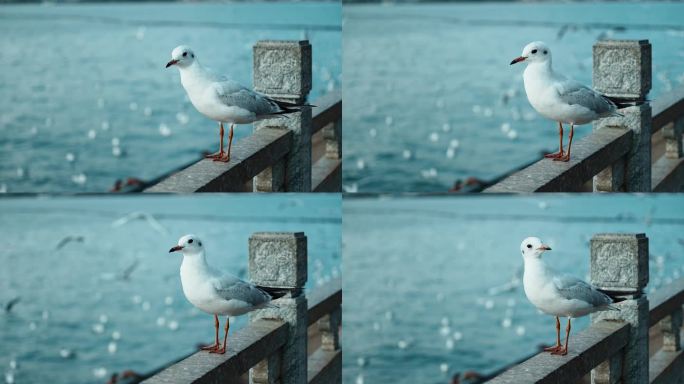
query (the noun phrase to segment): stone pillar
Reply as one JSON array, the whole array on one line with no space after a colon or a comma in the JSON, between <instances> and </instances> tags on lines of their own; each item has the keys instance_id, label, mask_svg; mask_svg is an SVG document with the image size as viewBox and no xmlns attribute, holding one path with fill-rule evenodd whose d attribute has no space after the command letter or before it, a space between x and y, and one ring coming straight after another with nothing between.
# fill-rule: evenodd
<instances>
[{"instance_id":1,"label":"stone pillar","mask_svg":"<svg viewBox=\"0 0 684 384\"><path fill-rule=\"evenodd\" d=\"M624 116L609 117L594 122L594 130L609 128L631 129L634 133L632 145L623 163L619 163L604 170L594 177L594 191L614 192L612 191L651 192L651 107L646 102L646 96L651 88L651 46L648 40L602 40L593 45L593 86L595 90L609 97L631 105L618 111Z\"/></svg>"},{"instance_id":2,"label":"stone pillar","mask_svg":"<svg viewBox=\"0 0 684 384\"><path fill-rule=\"evenodd\" d=\"M288 340L282 349L282 355L271 356L250 370L250 384L307 384L307 348L308 304L303 289L307 279L307 239L304 233L269 233L254 233L249 240L249 272L251 281L256 285L290 289L290 294L274 301L274 307L262 309L251 313L250 321L261 319L279 319L285 321L289 328Z\"/></svg>"},{"instance_id":3,"label":"stone pillar","mask_svg":"<svg viewBox=\"0 0 684 384\"><path fill-rule=\"evenodd\" d=\"M630 323L629 341L624 349L624 356L614 357L603 363L592 371L592 383L610 384L618 382L625 384L647 383L649 376L648 336L649 324L649 303L643 292L649 280L648 259L648 238L643 234L597 234L591 240L591 284L624 300L615 305L620 311L611 310L594 313L592 317L592 324L605 320Z\"/></svg>"},{"instance_id":4,"label":"stone pillar","mask_svg":"<svg viewBox=\"0 0 684 384\"><path fill-rule=\"evenodd\" d=\"M323 128L323 134L325 141L326 145L326 149L325 156L330 159L342 159L342 134L341 132L342 124L341 120L330 124Z\"/></svg>"},{"instance_id":5,"label":"stone pillar","mask_svg":"<svg viewBox=\"0 0 684 384\"><path fill-rule=\"evenodd\" d=\"M666 151L665 156L670 159L677 159L683 157L682 138L684 131L684 117L680 117L673 122L667 125L662 128L666 146Z\"/></svg>"},{"instance_id":6,"label":"stone pillar","mask_svg":"<svg viewBox=\"0 0 684 384\"><path fill-rule=\"evenodd\" d=\"M253 48L253 79L255 91L277 100L293 103L301 103L305 102L312 85L312 56L311 46L308 41L258 41ZM311 149L312 119L311 108L307 107L298 112L254 123L254 129L271 128L290 129L293 133L292 146L280 170L267 169L255 178L253 186L254 191L279 190L294 192L311 192ZM272 184L272 180L284 180L283 185Z\"/></svg>"}]
</instances>

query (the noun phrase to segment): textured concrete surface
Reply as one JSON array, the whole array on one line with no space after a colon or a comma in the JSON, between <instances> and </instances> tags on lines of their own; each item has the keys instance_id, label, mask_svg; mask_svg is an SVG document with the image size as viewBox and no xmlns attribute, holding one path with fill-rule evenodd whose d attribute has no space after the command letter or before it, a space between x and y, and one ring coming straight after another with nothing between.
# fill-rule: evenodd
<instances>
[{"instance_id":1,"label":"textured concrete surface","mask_svg":"<svg viewBox=\"0 0 684 384\"><path fill-rule=\"evenodd\" d=\"M643 100L651 88L651 44L646 40L602 40L593 45L593 87L598 91L608 96L632 100Z\"/></svg>"},{"instance_id":2,"label":"textured concrete surface","mask_svg":"<svg viewBox=\"0 0 684 384\"><path fill-rule=\"evenodd\" d=\"M596 382L610 383L610 380L620 376L617 372L621 373L623 384L647 383L649 375L648 355L649 351L649 302L642 293L648 282L649 277L648 260L649 250L647 237L643 234L598 234L591 238L591 283L603 289L621 294L628 299L613 305L620 310L608 310L592 314L592 323L597 324L606 321L626 323L630 325L628 341L624 349L624 357L621 365L614 361L600 366L592 372L592 379Z\"/></svg>"},{"instance_id":3,"label":"textured concrete surface","mask_svg":"<svg viewBox=\"0 0 684 384\"><path fill-rule=\"evenodd\" d=\"M673 122L663 127L663 134L666 144L666 157L673 159L681 158L683 155L683 150L682 146L683 142L684 124L684 116L681 116Z\"/></svg>"},{"instance_id":4,"label":"textured concrete surface","mask_svg":"<svg viewBox=\"0 0 684 384\"><path fill-rule=\"evenodd\" d=\"M649 276L648 259L648 238L643 234L597 234L591 238L591 282L596 286L609 291L631 294L640 293L648 283Z\"/></svg>"},{"instance_id":5,"label":"textured concrete surface","mask_svg":"<svg viewBox=\"0 0 684 384\"><path fill-rule=\"evenodd\" d=\"M309 42L305 41L258 41L253 48L253 59L254 89L258 92L277 98L292 99L293 102L302 102L311 90L312 82L312 48Z\"/></svg>"},{"instance_id":6,"label":"textured concrete surface","mask_svg":"<svg viewBox=\"0 0 684 384\"><path fill-rule=\"evenodd\" d=\"M303 287L307 279L307 239L304 233L287 233L265 232L263 233L254 233L249 240L249 271L251 281L256 284L271 287L298 289Z\"/></svg>"},{"instance_id":7,"label":"textured concrete surface","mask_svg":"<svg viewBox=\"0 0 684 384\"><path fill-rule=\"evenodd\" d=\"M634 133L632 139L630 150L625 159L624 190L631 192L651 192L651 108L647 103L642 105L634 106L621 109L620 112L623 116L608 117L594 122L594 130L599 131L603 129L617 127L630 130Z\"/></svg>"},{"instance_id":8,"label":"textured concrete surface","mask_svg":"<svg viewBox=\"0 0 684 384\"><path fill-rule=\"evenodd\" d=\"M624 348L624 355L622 371L622 384L637 384L648 383L649 371L649 358L648 351L649 341L648 337L649 305L648 301L646 297L640 297L635 299L625 300L616 305L621 310L617 311L605 311L592 314L592 323L596 324L604 320L611 322L623 322L630 325L627 345Z\"/></svg>"},{"instance_id":9,"label":"textured concrete surface","mask_svg":"<svg viewBox=\"0 0 684 384\"><path fill-rule=\"evenodd\" d=\"M275 99L296 103L300 103L305 101L311 88L311 45L306 41L258 41L254 47L254 84L255 90ZM259 121L254 124L255 131L266 128L289 129L293 134L292 145L285 159L284 166L284 180L282 190L292 192L311 192L311 168L312 164L311 153L312 115L311 108L303 108L301 112L289 114L287 116ZM272 173L257 176L254 182L254 190L259 190L272 181Z\"/></svg>"}]
</instances>

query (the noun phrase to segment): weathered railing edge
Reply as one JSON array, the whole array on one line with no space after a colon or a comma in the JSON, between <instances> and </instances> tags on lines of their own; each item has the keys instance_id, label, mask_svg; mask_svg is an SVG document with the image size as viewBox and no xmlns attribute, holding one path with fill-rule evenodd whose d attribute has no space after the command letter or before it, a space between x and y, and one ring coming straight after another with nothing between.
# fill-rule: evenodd
<instances>
[{"instance_id":1,"label":"weathered railing edge","mask_svg":"<svg viewBox=\"0 0 684 384\"><path fill-rule=\"evenodd\" d=\"M208 159L203 159L192 165L171 175L160 182L144 190L145 193L187 193L207 191L221 191L226 192L239 191L242 185L268 167L274 162L284 157L288 152L292 138L292 132L285 130L267 128L259 130L253 134L240 140L234 147L231 154L231 159L229 163L218 163Z\"/></svg>"},{"instance_id":2,"label":"weathered railing edge","mask_svg":"<svg viewBox=\"0 0 684 384\"><path fill-rule=\"evenodd\" d=\"M312 134L314 134L322 129L328 124L341 120L342 116L342 93L338 90L334 90L318 98L314 103L315 107L312 108Z\"/></svg>"},{"instance_id":3,"label":"weathered railing edge","mask_svg":"<svg viewBox=\"0 0 684 384\"><path fill-rule=\"evenodd\" d=\"M168 367L143 382L150 384L159 383L178 382L178 371L193 373L195 379L184 382L204 382L217 375L214 371L219 370L218 376L236 377L245 373L257 363L272 354L286 342L287 333L286 326L282 321L274 320L258 320L236 332L229 335L227 355L211 355L203 351L199 351ZM316 288L308 298L308 326L314 325L319 319L341 306L342 296L342 290L341 279L337 278ZM312 357L319 360L328 360L336 365L337 353L340 357L339 365L341 368L341 350L331 354L327 351L316 351ZM316 364L308 370L313 377L327 377L327 372L332 368L326 365ZM218 365L212 368L206 365L203 366L206 372L202 373L192 369L188 370L186 366L191 363L190 367L200 367L192 361L199 358L195 356L202 356L203 362L213 362ZM245 343L245 337L252 337L254 343ZM264 341L270 341L266 345L271 347L259 348ZM235 343L245 345L234 350ZM274 328L273 329L257 330L265 326ZM252 352L256 350L262 352L256 355ZM166 379L166 375L175 380Z\"/></svg>"},{"instance_id":4,"label":"weathered railing edge","mask_svg":"<svg viewBox=\"0 0 684 384\"><path fill-rule=\"evenodd\" d=\"M312 168L312 192L339 192L339 187L341 179L342 161L341 159L331 159L324 156L315 162Z\"/></svg>"},{"instance_id":5,"label":"weathered railing edge","mask_svg":"<svg viewBox=\"0 0 684 384\"><path fill-rule=\"evenodd\" d=\"M681 377L682 373L684 370L684 351L681 350L674 352L659 350L649 359L649 384L667 384L678 383L672 379Z\"/></svg>"},{"instance_id":6,"label":"weathered railing edge","mask_svg":"<svg viewBox=\"0 0 684 384\"><path fill-rule=\"evenodd\" d=\"M317 106L312 109L312 134L319 131L329 124L341 121L342 115L342 105L341 92L337 90L328 93L322 96L313 103ZM187 177L189 172L195 172L196 167L203 162L207 163L211 160L201 159L171 172L165 176L158 177L156 182L141 191L149 193L184 193L201 192L202 188L195 185L186 185L183 183L176 183L174 177L178 178ZM232 156L234 160L240 158L240 148L246 146L245 139L249 144L249 140L255 140L255 133L242 139L234 143ZM256 174L236 182L232 182L228 184L228 190L222 190L225 192L233 191L233 189L239 190L243 184L248 182L252 178L256 176ZM321 185L330 179L330 174L334 174L339 168L328 169L325 175L318 174L319 178L325 176L319 180L317 185ZM312 166L328 166L330 162L326 162L319 164L318 162ZM222 175L231 171L233 166L229 166L233 161L227 164L230 168L226 169ZM215 178L207 181L204 185L208 185L214 180L221 176L216 176ZM260 150L253 154L255 156L263 156ZM174 189L169 188L168 184L173 182ZM267 168L268 166L261 169L260 172ZM182 188L175 188L178 186Z\"/></svg>"},{"instance_id":7,"label":"weathered railing edge","mask_svg":"<svg viewBox=\"0 0 684 384\"><path fill-rule=\"evenodd\" d=\"M342 300L342 288L341 279L337 278L319 287L308 296L308 321L310 326L321 318L335 309L341 306Z\"/></svg>"},{"instance_id":8,"label":"weathered railing edge","mask_svg":"<svg viewBox=\"0 0 684 384\"><path fill-rule=\"evenodd\" d=\"M652 125L651 132L654 134L666 125L684 114L684 86L680 86L662 95L658 98L651 102L652 112Z\"/></svg>"},{"instance_id":9,"label":"weathered railing edge","mask_svg":"<svg viewBox=\"0 0 684 384\"><path fill-rule=\"evenodd\" d=\"M629 145L632 139L632 131L619 128L604 128L593 132L581 140L574 146L573 157L568 163L561 163L543 158L528 167L510 175L501 181L483 191L485 193L555 192L568 191L569 187L579 190L584 182L589 180L598 173L624 156L629 150ZM572 186L568 185L568 180L572 181Z\"/></svg>"},{"instance_id":10,"label":"weathered railing edge","mask_svg":"<svg viewBox=\"0 0 684 384\"><path fill-rule=\"evenodd\" d=\"M309 362L307 376L307 380L308 384L324 384L335 383L337 378L342 370L342 354L341 350L327 351L320 348L309 357Z\"/></svg>"},{"instance_id":11,"label":"weathered railing edge","mask_svg":"<svg viewBox=\"0 0 684 384\"><path fill-rule=\"evenodd\" d=\"M573 347L565 358L551 355L547 352L542 352L520 364L505 371L487 383L495 384L522 383L520 382L549 383L572 382L580 379L601 363L611 356L619 352L627 343L627 337L630 325L626 323L603 321L591 326L573 337Z\"/></svg>"},{"instance_id":12,"label":"weathered railing edge","mask_svg":"<svg viewBox=\"0 0 684 384\"><path fill-rule=\"evenodd\" d=\"M287 327L284 322L277 320L259 320L231 335L228 340L228 348L225 355L210 354L204 351L200 351L168 367L143 382L148 384L163 383L195 383L218 382L220 378L236 379L250 368L285 344L287 340Z\"/></svg>"},{"instance_id":13,"label":"weathered railing edge","mask_svg":"<svg viewBox=\"0 0 684 384\"><path fill-rule=\"evenodd\" d=\"M651 295L649 298L650 305L649 314L649 327L652 327L679 307L681 307L684 302L684 276L662 287Z\"/></svg>"}]
</instances>

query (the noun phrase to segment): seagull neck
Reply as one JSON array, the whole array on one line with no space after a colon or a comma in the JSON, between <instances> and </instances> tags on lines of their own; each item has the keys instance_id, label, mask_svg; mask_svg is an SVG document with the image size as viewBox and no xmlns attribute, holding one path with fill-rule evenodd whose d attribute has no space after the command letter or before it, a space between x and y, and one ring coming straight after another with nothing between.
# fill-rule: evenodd
<instances>
[{"instance_id":1,"label":"seagull neck","mask_svg":"<svg viewBox=\"0 0 684 384\"><path fill-rule=\"evenodd\" d=\"M553 72L551 59L549 58L548 60L541 62L533 62L529 63L525 71L525 72L529 72L534 73L538 76L542 76L553 77Z\"/></svg>"},{"instance_id":2,"label":"seagull neck","mask_svg":"<svg viewBox=\"0 0 684 384\"><path fill-rule=\"evenodd\" d=\"M184 255L182 263L181 268L188 268L206 270L208 269L208 265L206 261L205 252L200 252L198 253L189 253Z\"/></svg>"},{"instance_id":3,"label":"seagull neck","mask_svg":"<svg viewBox=\"0 0 684 384\"><path fill-rule=\"evenodd\" d=\"M546 270L546 266L544 262L541 258L535 257L524 257L524 273L528 273L537 274L541 272L544 273Z\"/></svg>"}]
</instances>

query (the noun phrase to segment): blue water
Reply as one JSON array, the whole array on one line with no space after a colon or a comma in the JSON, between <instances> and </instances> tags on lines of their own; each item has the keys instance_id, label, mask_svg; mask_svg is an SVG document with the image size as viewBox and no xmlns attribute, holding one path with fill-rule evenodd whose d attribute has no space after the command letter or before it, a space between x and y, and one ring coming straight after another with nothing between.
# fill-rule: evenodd
<instances>
[{"instance_id":1,"label":"blue water","mask_svg":"<svg viewBox=\"0 0 684 384\"><path fill-rule=\"evenodd\" d=\"M507 3L474 2L454 4L345 5L343 12L344 24L344 142L345 164L343 176L345 190L363 192L414 191L447 191L456 180L472 176L487 180L540 157L539 152L557 150L557 128L555 123L539 117L527 102L522 82L523 65L510 66L509 62L518 55L529 41L544 40L552 49L554 69L586 84L591 85L592 46L598 38L629 39L649 39L653 47L653 89L648 97L654 99L664 92L684 84L684 27L681 22L684 6L681 2L653 2ZM595 22L610 23L627 27L624 31L584 27ZM576 139L590 133L591 125L577 128ZM551 25L517 25L513 23L547 22ZM561 35L562 26L580 23L579 28L569 28Z\"/></svg>"},{"instance_id":2,"label":"blue water","mask_svg":"<svg viewBox=\"0 0 684 384\"><path fill-rule=\"evenodd\" d=\"M190 305L182 293L179 274L181 255L167 253L182 235L193 232L205 242L209 264L219 269L246 277L249 235L262 231L304 231L308 239L308 291L340 275L341 223L341 199L339 195L233 195L176 196L45 198L0 198L0 232L4 241L0 257L0 358L0 380L4 383L8 374L16 383L105 383L112 373L130 369L140 372L147 372L193 351L197 343L207 343L213 339L213 318ZM134 212L151 214L158 225L136 218L118 226L116 221ZM244 316L231 321L231 332L243 327L247 320ZM21 298L8 315L4 310L5 304L17 295ZM57 250L58 245L67 236L82 237L82 241L70 241ZM131 266L130 280L122 280L122 273Z\"/></svg>"},{"instance_id":3,"label":"blue water","mask_svg":"<svg viewBox=\"0 0 684 384\"><path fill-rule=\"evenodd\" d=\"M555 339L555 325L552 317L541 314L527 301L521 286L504 289L522 269L519 245L526 236L537 236L554 249L543 256L557 270L587 279L590 261L589 240L595 233L614 232L646 233L649 239L651 261L648 293L684 275L684 207L681 196L536 195L528 197L496 196L465 197L345 198L343 202L344 288L344 383L449 383L452 373L474 370L486 374L533 353L540 343L552 344ZM584 318L573 322L573 334L587 327L588 319Z\"/></svg>"},{"instance_id":4,"label":"blue water","mask_svg":"<svg viewBox=\"0 0 684 384\"><path fill-rule=\"evenodd\" d=\"M218 124L200 115L190 104L180 84L178 70L164 67L174 46L190 44L203 64L246 85L252 85L252 45L262 39L310 39L313 51L313 88L310 95L311 100L341 86L341 5L333 2L179 3L126 3L118 4L44 5L0 5L0 160L0 192L100 192L109 190L117 180L132 177L150 179L197 159L202 151L215 151L218 144ZM236 131L236 139L248 135L252 127L240 126Z\"/></svg>"}]
</instances>

